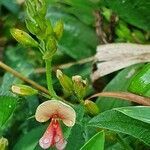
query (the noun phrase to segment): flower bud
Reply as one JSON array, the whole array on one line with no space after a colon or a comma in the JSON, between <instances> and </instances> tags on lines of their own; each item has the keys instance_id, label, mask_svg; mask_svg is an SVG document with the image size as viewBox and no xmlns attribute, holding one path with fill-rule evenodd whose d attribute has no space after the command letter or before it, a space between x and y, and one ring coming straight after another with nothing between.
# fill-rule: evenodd
<instances>
[{"instance_id":1,"label":"flower bud","mask_svg":"<svg viewBox=\"0 0 150 150\"><path fill-rule=\"evenodd\" d=\"M0 140L0 150L7 150L8 144L8 140L5 138L1 137Z\"/></svg>"},{"instance_id":2,"label":"flower bud","mask_svg":"<svg viewBox=\"0 0 150 150\"><path fill-rule=\"evenodd\" d=\"M23 31L15 28L14 28L10 30L11 33L14 38L20 43L26 46L37 47L38 47L38 44L30 35Z\"/></svg>"},{"instance_id":3,"label":"flower bud","mask_svg":"<svg viewBox=\"0 0 150 150\"><path fill-rule=\"evenodd\" d=\"M77 96L80 100L82 100L86 94L88 84L87 86L87 80L83 80L81 76L77 75L75 76L72 77L72 78L74 90Z\"/></svg>"},{"instance_id":4,"label":"flower bud","mask_svg":"<svg viewBox=\"0 0 150 150\"><path fill-rule=\"evenodd\" d=\"M98 107L93 101L89 100L85 100L84 105L85 106L88 113L94 116L98 114L99 112L99 108Z\"/></svg>"},{"instance_id":5,"label":"flower bud","mask_svg":"<svg viewBox=\"0 0 150 150\"><path fill-rule=\"evenodd\" d=\"M32 88L32 87L25 85L13 85L11 88L12 92L20 95L26 96L35 95L33 94L38 94L38 90Z\"/></svg>"},{"instance_id":6,"label":"flower bud","mask_svg":"<svg viewBox=\"0 0 150 150\"><path fill-rule=\"evenodd\" d=\"M63 22L61 20L57 22L56 23L56 24L54 28L54 32L56 36L57 39L59 40L62 36L64 28Z\"/></svg>"},{"instance_id":7,"label":"flower bud","mask_svg":"<svg viewBox=\"0 0 150 150\"><path fill-rule=\"evenodd\" d=\"M66 75L61 72L61 70L57 70L56 75L59 81L65 92L69 94L73 93L73 83L71 79Z\"/></svg>"}]
</instances>

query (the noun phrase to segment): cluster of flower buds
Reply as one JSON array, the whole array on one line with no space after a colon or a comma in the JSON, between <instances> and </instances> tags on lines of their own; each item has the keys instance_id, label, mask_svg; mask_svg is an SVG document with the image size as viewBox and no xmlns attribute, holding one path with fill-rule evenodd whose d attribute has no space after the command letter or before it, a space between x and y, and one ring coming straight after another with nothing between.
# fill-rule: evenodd
<instances>
[{"instance_id":1,"label":"cluster of flower buds","mask_svg":"<svg viewBox=\"0 0 150 150\"><path fill-rule=\"evenodd\" d=\"M83 101L84 97L86 96L88 87L88 84L87 80L83 80L81 76L78 75L72 76L72 79L63 73L61 73L63 72L59 70L58 69L56 74L59 81L65 92L70 95L75 94L79 101L83 103L87 111L90 115L97 115L99 113L99 109L97 105L93 102L91 100L87 100Z\"/></svg>"},{"instance_id":2,"label":"cluster of flower buds","mask_svg":"<svg viewBox=\"0 0 150 150\"><path fill-rule=\"evenodd\" d=\"M59 20L60 21L57 21L55 26L53 28L50 21L46 18L47 6L45 0L26 0L27 15L26 20L26 25L31 34L35 35L38 38L36 39L32 38L29 34L24 31L17 29L11 29L11 33L14 38L20 43L26 46L34 47L39 48L40 51L43 55L43 59L50 59L55 53L57 49L57 43L60 39L63 33L63 22Z\"/></svg>"},{"instance_id":3,"label":"cluster of flower buds","mask_svg":"<svg viewBox=\"0 0 150 150\"><path fill-rule=\"evenodd\" d=\"M88 87L87 80L83 80L81 76L77 75L72 77L72 79L63 73L61 72L63 71L58 70L57 71L56 75L60 83L64 90L65 91L71 94L75 93L75 94L79 100L82 100L86 94L87 89Z\"/></svg>"}]
</instances>

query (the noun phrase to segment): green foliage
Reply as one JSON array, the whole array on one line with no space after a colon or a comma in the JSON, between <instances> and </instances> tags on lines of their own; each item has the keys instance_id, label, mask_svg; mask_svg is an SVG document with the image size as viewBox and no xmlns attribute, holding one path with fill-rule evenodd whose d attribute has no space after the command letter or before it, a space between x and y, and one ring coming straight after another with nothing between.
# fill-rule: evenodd
<instances>
[{"instance_id":1,"label":"green foliage","mask_svg":"<svg viewBox=\"0 0 150 150\"><path fill-rule=\"evenodd\" d=\"M145 108L147 109L142 109L145 107L138 107L134 106L136 107L129 107L117 108L110 110L106 111L102 113L90 120L89 125L90 126L94 126L96 127L109 129L114 131L123 133L131 135L141 140L147 144L150 145L150 140L149 142L150 134L150 125L149 121L144 122L148 119L149 120L150 112L150 108L148 107ZM140 116L139 113L137 115L137 109L141 114L145 114ZM127 113L130 112L132 113Z\"/></svg>"},{"instance_id":2,"label":"green foliage","mask_svg":"<svg viewBox=\"0 0 150 150\"><path fill-rule=\"evenodd\" d=\"M136 74L136 72L140 69L142 65L134 65L136 66L132 66L125 69L119 72L112 80L112 81L109 82L105 88L104 91L127 91L129 85L131 81L134 74ZM118 107L127 106L131 105L131 102L125 101L121 101L115 98L111 98L101 97L103 98L98 98L97 103L97 104L100 108L103 111Z\"/></svg>"},{"instance_id":3,"label":"green foliage","mask_svg":"<svg viewBox=\"0 0 150 150\"><path fill-rule=\"evenodd\" d=\"M0 3L1 4L3 5L9 10L13 13L16 14L19 12L19 6L14 2L16 1L8 0L1 0Z\"/></svg>"},{"instance_id":4,"label":"green foliage","mask_svg":"<svg viewBox=\"0 0 150 150\"><path fill-rule=\"evenodd\" d=\"M139 64L132 66L100 79L100 83L96 81L96 86L90 79L92 71L93 65L96 61L94 57L97 46L102 43L101 38L115 42L125 42L149 44L150 35L148 31L150 31L149 2L145 0L138 1L132 0L82 0L26 0L24 4L18 4L14 1L10 0L0 0L0 26L1 30L0 39L0 62L2 61L26 77L48 88L50 94L35 90L31 89L29 84L4 71L0 67L0 121L1 133L8 141L9 145L9 149L18 150L42 150L39 145L39 141L46 129L48 125L39 123L34 119L35 112L39 104L51 98L63 100L74 108L76 112L76 124L71 128L64 125L62 121L60 122L64 137L67 141L66 150L110 150L114 149L116 150L133 149L138 150L149 149L150 145L150 106L138 106L134 103L115 98L102 97L97 99L89 99L89 97L97 92L93 87L97 86L101 87L105 86L103 91L114 92L130 92L141 95L142 98L150 96L149 83L149 65ZM15 97L11 90L13 85L18 85L26 95L25 97L19 95ZM21 44L17 45L10 33L10 29L16 39ZM63 72L57 72L57 80L55 72L59 67ZM74 76L79 78L79 80L70 79ZM26 5L26 13L23 12L24 5ZM26 84L27 86L20 86L20 84ZM47 75L47 82L45 75L45 70ZM37 95L29 95L30 92ZM46 61L47 68L44 67Z\"/></svg>"},{"instance_id":5,"label":"green foliage","mask_svg":"<svg viewBox=\"0 0 150 150\"><path fill-rule=\"evenodd\" d=\"M50 18L52 22L52 24L55 24L56 20L63 20L64 24L64 32L62 37L59 43L58 48L73 58L77 60L83 58L89 57L94 54L97 42L97 38L96 37L93 29L79 21L74 17L69 14L66 13L60 9L58 9L54 7L50 7L50 8L48 11L47 18ZM85 31L87 32L84 32Z\"/></svg>"},{"instance_id":6,"label":"green foliage","mask_svg":"<svg viewBox=\"0 0 150 150\"><path fill-rule=\"evenodd\" d=\"M38 144L38 140L39 140L42 134L46 128L45 126L38 126L40 127L35 127L37 128L33 129L26 134L21 137L14 147L13 150L21 150L19 149L24 150L34 150ZM32 141L31 139L32 136Z\"/></svg>"},{"instance_id":7,"label":"green foliage","mask_svg":"<svg viewBox=\"0 0 150 150\"><path fill-rule=\"evenodd\" d=\"M143 67L133 78L130 84L128 89L129 91L137 94L142 95L149 97L150 97L150 64L148 64L144 66Z\"/></svg>"},{"instance_id":8,"label":"green foliage","mask_svg":"<svg viewBox=\"0 0 150 150\"><path fill-rule=\"evenodd\" d=\"M150 16L147 14L149 14L150 4L147 0L136 1L134 0L117 0L113 1L109 0L103 0L105 4L118 14L119 16L129 23L138 27L147 31L149 31L150 29Z\"/></svg>"},{"instance_id":9,"label":"green foliage","mask_svg":"<svg viewBox=\"0 0 150 150\"><path fill-rule=\"evenodd\" d=\"M95 135L86 143L85 144L80 150L94 150L99 149L100 150L104 150L104 146L105 136L104 131L102 131L100 132Z\"/></svg>"},{"instance_id":10,"label":"green foliage","mask_svg":"<svg viewBox=\"0 0 150 150\"><path fill-rule=\"evenodd\" d=\"M17 99L14 97L4 96L0 96L0 128L3 129L7 122L12 116L15 109L17 105Z\"/></svg>"}]
</instances>

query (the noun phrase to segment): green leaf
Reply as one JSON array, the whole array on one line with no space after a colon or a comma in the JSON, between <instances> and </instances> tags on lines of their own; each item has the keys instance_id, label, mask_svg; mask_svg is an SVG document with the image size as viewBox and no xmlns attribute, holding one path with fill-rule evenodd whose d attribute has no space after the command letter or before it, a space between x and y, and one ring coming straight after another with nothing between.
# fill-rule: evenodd
<instances>
[{"instance_id":1,"label":"green leaf","mask_svg":"<svg viewBox=\"0 0 150 150\"><path fill-rule=\"evenodd\" d=\"M102 131L100 132L95 135L86 143L85 144L80 150L98 150L96 149L100 150L104 150L104 148L105 136L104 131Z\"/></svg>"},{"instance_id":2,"label":"green leaf","mask_svg":"<svg viewBox=\"0 0 150 150\"><path fill-rule=\"evenodd\" d=\"M127 91L127 89L129 85L134 74L139 70L142 65L142 64L140 65L135 65L127 68L121 71L114 77L110 83L108 83L104 90L105 91ZM108 110L112 108L124 106L128 106L131 105L131 102L126 101L122 100L119 100L115 98L111 98L103 97L102 98L98 98L96 102L96 103L102 111Z\"/></svg>"},{"instance_id":3,"label":"green leaf","mask_svg":"<svg viewBox=\"0 0 150 150\"><path fill-rule=\"evenodd\" d=\"M52 4L58 7L59 9L61 6L61 10L62 9L67 13L71 14L75 16L82 22L83 22L88 25L93 25L95 20L93 12L94 12L94 9L98 8L98 4L97 6L98 1L93 1L95 2L88 0L84 1L78 0L63 0L65 1L59 0L49 0L51 4L52 6Z\"/></svg>"},{"instance_id":4,"label":"green leaf","mask_svg":"<svg viewBox=\"0 0 150 150\"><path fill-rule=\"evenodd\" d=\"M58 8L51 7L48 12L47 16L52 22L54 25L57 20L63 20L64 22L64 32L62 37L59 43L59 49L61 50L70 56L75 59L80 59L92 56L93 55L94 55L97 43L97 40L96 35L94 30L90 27L79 21L73 16L63 12L61 9L56 9Z\"/></svg>"},{"instance_id":5,"label":"green leaf","mask_svg":"<svg viewBox=\"0 0 150 150\"><path fill-rule=\"evenodd\" d=\"M103 0L105 4L118 14L120 17L129 23L147 31L149 31L150 29L150 14L149 16L150 10L150 5L149 1L145 0L139 0L141 1L133 0Z\"/></svg>"},{"instance_id":6,"label":"green leaf","mask_svg":"<svg viewBox=\"0 0 150 150\"><path fill-rule=\"evenodd\" d=\"M133 77L133 78L129 86L128 90L131 92L136 93L136 94L145 96L150 97L150 63L146 65Z\"/></svg>"},{"instance_id":7,"label":"green leaf","mask_svg":"<svg viewBox=\"0 0 150 150\"><path fill-rule=\"evenodd\" d=\"M1 96L0 97L0 128L2 128L6 123L12 115L16 107L17 103L17 99L15 97Z\"/></svg>"},{"instance_id":8,"label":"green leaf","mask_svg":"<svg viewBox=\"0 0 150 150\"><path fill-rule=\"evenodd\" d=\"M145 122L150 124L150 107L148 106L138 106L134 107L129 107L121 108L117 108L117 112L118 111L128 116L141 121Z\"/></svg>"},{"instance_id":9,"label":"green leaf","mask_svg":"<svg viewBox=\"0 0 150 150\"><path fill-rule=\"evenodd\" d=\"M2 4L9 10L13 13L16 14L19 12L19 6L17 4L14 0L2 0Z\"/></svg>"},{"instance_id":10,"label":"green leaf","mask_svg":"<svg viewBox=\"0 0 150 150\"><path fill-rule=\"evenodd\" d=\"M150 125L149 121L150 111L146 109L150 109L150 108L143 109L143 107L133 107L127 108L129 107L124 107L122 108L118 108L107 111L106 111L102 113L90 120L89 125L90 126L94 126L96 127L109 129L113 131L124 133L132 136L137 138L145 143L145 144L150 145ZM132 113L128 111L129 112L125 111L128 110L132 111ZM137 110L139 110L139 112L136 116ZM141 116L139 114L140 112Z\"/></svg>"},{"instance_id":11,"label":"green leaf","mask_svg":"<svg viewBox=\"0 0 150 150\"><path fill-rule=\"evenodd\" d=\"M69 136L67 136L68 139L67 140L68 142L67 143L66 150L79 150L84 143L85 141L84 135L83 137L84 129L85 129L83 123L82 125L84 113L84 107L80 105L76 105L74 108L76 112L76 123L71 129L69 133ZM79 143L75 146L74 147L74 143Z\"/></svg>"},{"instance_id":12,"label":"green leaf","mask_svg":"<svg viewBox=\"0 0 150 150\"><path fill-rule=\"evenodd\" d=\"M42 134L46 128L46 126L40 126L38 127L37 127L33 129L21 137L20 139L14 147L13 150L21 150L19 149L24 150L33 150L37 147L39 139L41 138Z\"/></svg>"},{"instance_id":13,"label":"green leaf","mask_svg":"<svg viewBox=\"0 0 150 150\"><path fill-rule=\"evenodd\" d=\"M79 150L81 147L85 142L84 135L83 137L84 131L84 126L83 126L79 124L75 124L72 129L69 137L67 141L68 141L66 148L66 150Z\"/></svg>"}]
</instances>

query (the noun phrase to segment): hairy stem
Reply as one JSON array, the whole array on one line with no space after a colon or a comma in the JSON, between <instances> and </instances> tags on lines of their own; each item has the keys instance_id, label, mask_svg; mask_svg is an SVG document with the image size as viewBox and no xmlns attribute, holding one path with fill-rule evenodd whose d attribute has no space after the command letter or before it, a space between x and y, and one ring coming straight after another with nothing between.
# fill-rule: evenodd
<instances>
[{"instance_id":1,"label":"hairy stem","mask_svg":"<svg viewBox=\"0 0 150 150\"><path fill-rule=\"evenodd\" d=\"M47 86L50 94L53 98L60 99L60 96L59 98L53 88L52 81L52 71L51 60L45 60L46 68L46 72Z\"/></svg>"}]
</instances>

